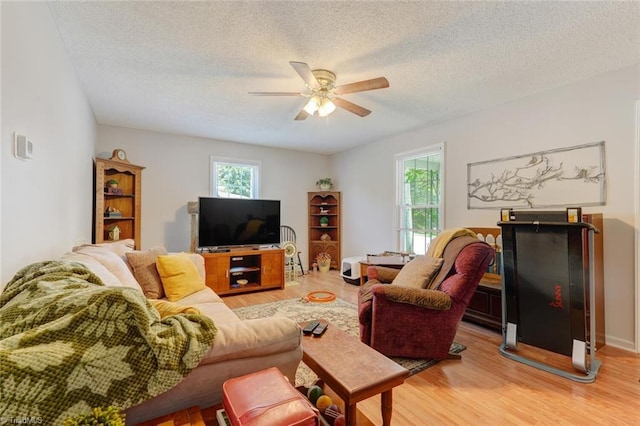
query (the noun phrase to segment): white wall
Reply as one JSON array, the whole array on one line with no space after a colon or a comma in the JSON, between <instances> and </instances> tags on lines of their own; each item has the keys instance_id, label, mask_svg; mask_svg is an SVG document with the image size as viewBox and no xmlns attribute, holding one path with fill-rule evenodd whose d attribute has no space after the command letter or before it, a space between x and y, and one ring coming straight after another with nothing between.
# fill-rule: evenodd
<instances>
[{"instance_id":1,"label":"white wall","mask_svg":"<svg viewBox=\"0 0 640 426\"><path fill-rule=\"evenodd\" d=\"M130 162L146 167L142 176L142 248L146 249L162 243L169 251L189 251L191 216L187 212L187 201L197 201L198 196L210 196L210 156L228 157L261 162L261 191L260 198L281 200L282 224L292 226L296 232L298 247L303 253L303 261L305 265L308 243L307 192L316 190L315 183L318 178L325 176L330 168L330 157L323 155L245 144L173 135L108 126L98 126L97 156L109 157L114 148L121 148L126 151Z\"/></svg>"},{"instance_id":2,"label":"white wall","mask_svg":"<svg viewBox=\"0 0 640 426\"><path fill-rule=\"evenodd\" d=\"M394 154L441 142L445 142L445 226L495 226L499 218L497 210L468 210L466 206L466 167L468 163L605 140L607 179L607 203L603 206L585 209L586 212L602 212L605 218L604 240L606 333L608 344L633 350L635 337L634 322L635 303L634 285L634 161L635 101L640 98L640 64L494 108L397 136L335 155L332 163L333 173L343 194L343 252L346 257L384 250L396 249L393 229L394 175Z\"/></svg>"},{"instance_id":3,"label":"white wall","mask_svg":"<svg viewBox=\"0 0 640 426\"><path fill-rule=\"evenodd\" d=\"M76 241L91 241L92 195L92 161L96 136L95 119L86 99L46 3L2 2L2 88L1 167L2 181L1 242L2 288L18 269L33 262L57 258L70 248ZM13 131L22 131L34 143L34 158L26 162L13 157Z\"/></svg>"}]
</instances>

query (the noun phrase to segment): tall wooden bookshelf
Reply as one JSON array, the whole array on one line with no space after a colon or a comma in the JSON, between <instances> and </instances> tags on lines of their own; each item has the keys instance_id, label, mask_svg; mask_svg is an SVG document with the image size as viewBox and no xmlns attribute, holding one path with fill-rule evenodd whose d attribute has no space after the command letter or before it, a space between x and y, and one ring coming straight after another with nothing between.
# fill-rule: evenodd
<instances>
[{"instance_id":1,"label":"tall wooden bookshelf","mask_svg":"<svg viewBox=\"0 0 640 426\"><path fill-rule=\"evenodd\" d=\"M327 191L325 192L308 192L309 253L309 267L316 262L317 255L321 252L327 252L331 257L331 268L340 270L341 254L340 246L341 242L341 201L340 192L331 192Z\"/></svg>"},{"instance_id":2,"label":"tall wooden bookshelf","mask_svg":"<svg viewBox=\"0 0 640 426\"><path fill-rule=\"evenodd\" d=\"M131 238L135 241L135 247L140 250L141 238L141 180L144 167L131 164L126 161L111 159L96 158L94 172L94 213L93 242L98 243L114 241L116 236L119 240ZM112 179L118 181L117 188L110 188L108 182ZM117 226L118 232L113 232Z\"/></svg>"}]
</instances>

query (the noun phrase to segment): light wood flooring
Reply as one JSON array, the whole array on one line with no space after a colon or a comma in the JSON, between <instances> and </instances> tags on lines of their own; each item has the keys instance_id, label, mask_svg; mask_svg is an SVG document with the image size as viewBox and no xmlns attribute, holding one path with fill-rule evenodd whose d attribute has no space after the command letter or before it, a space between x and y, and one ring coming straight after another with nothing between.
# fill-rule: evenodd
<instances>
[{"instance_id":1,"label":"light wood flooring","mask_svg":"<svg viewBox=\"0 0 640 426\"><path fill-rule=\"evenodd\" d=\"M508 359L499 354L498 349L502 341L501 334L470 323L462 322L455 340L467 346L460 360L447 360L408 378L404 384L394 389L392 424L397 425L573 425L640 425L640 355L607 346L598 351L598 357L603 363L595 383L582 384ZM300 285L284 289L224 297L225 304L233 308L304 296L314 290L329 290L345 301L356 304L358 287L344 282L336 270L325 273L313 272L298 279ZM379 396L358 403L358 425L381 425L380 400ZM523 348L521 353L571 372L571 360L567 357L534 348Z\"/></svg>"}]
</instances>

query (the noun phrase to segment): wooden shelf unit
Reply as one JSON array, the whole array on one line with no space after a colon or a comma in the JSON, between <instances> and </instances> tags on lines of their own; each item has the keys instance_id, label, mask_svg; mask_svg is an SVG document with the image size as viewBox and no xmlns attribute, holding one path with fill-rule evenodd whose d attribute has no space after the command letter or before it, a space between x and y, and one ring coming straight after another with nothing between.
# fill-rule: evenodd
<instances>
[{"instance_id":1,"label":"wooden shelf unit","mask_svg":"<svg viewBox=\"0 0 640 426\"><path fill-rule=\"evenodd\" d=\"M135 241L135 247L139 250L141 242L141 183L143 167L124 162L108 159L96 158L94 170L94 205L93 232L92 239L93 243L99 243L111 241L109 232L115 225L120 229L119 240L131 238ZM120 193L108 193L107 182L111 178L117 180ZM121 212L121 216L113 217L104 216L108 206Z\"/></svg>"},{"instance_id":2,"label":"wooden shelf unit","mask_svg":"<svg viewBox=\"0 0 640 426\"><path fill-rule=\"evenodd\" d=\"M228 252L212 253L203 253L206 275L205 284L219 295L225 295L265 290L270 289L284 289L284 249L272 249L256 250L244 249L232 249ZM248 284L241 286L236 282L240 279L248 279Z\"/></svg>"},{"instance_id":3,"label":"wooden shelf unit","mask_svg":"<svg viewBox=\"0 0 640 426\"><path fill-rule=\"evenodd\" d=\"M315 263L317 255L321 252L327 252L331 257L331 269L340 269L341 255L341 196L340 192L322 191L324 192L308 192L308 198L309 252L309 269ZM321 226L322 218L326 218L329 223L325 226ZM331 239L322 239L325 234Z\"/></svg>"}]
</instances>

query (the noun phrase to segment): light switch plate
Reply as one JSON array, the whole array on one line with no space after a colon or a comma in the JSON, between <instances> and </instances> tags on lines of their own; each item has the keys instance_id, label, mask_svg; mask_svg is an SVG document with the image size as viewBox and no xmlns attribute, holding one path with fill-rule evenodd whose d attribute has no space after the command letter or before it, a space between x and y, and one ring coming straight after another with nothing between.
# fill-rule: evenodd
<instances>
[{"instance_id":1,"label":"light switch plate","mask_svg":"<svg viewBox=\"0 0 640 426\"><path fill-rule=\"evenodd\" d=\"M31 141L29 141L25 135L22 135L15 131L14 136L14 155L18 158L24 160L33 158L33 145Z\"/></svg>"}]
</instances>

